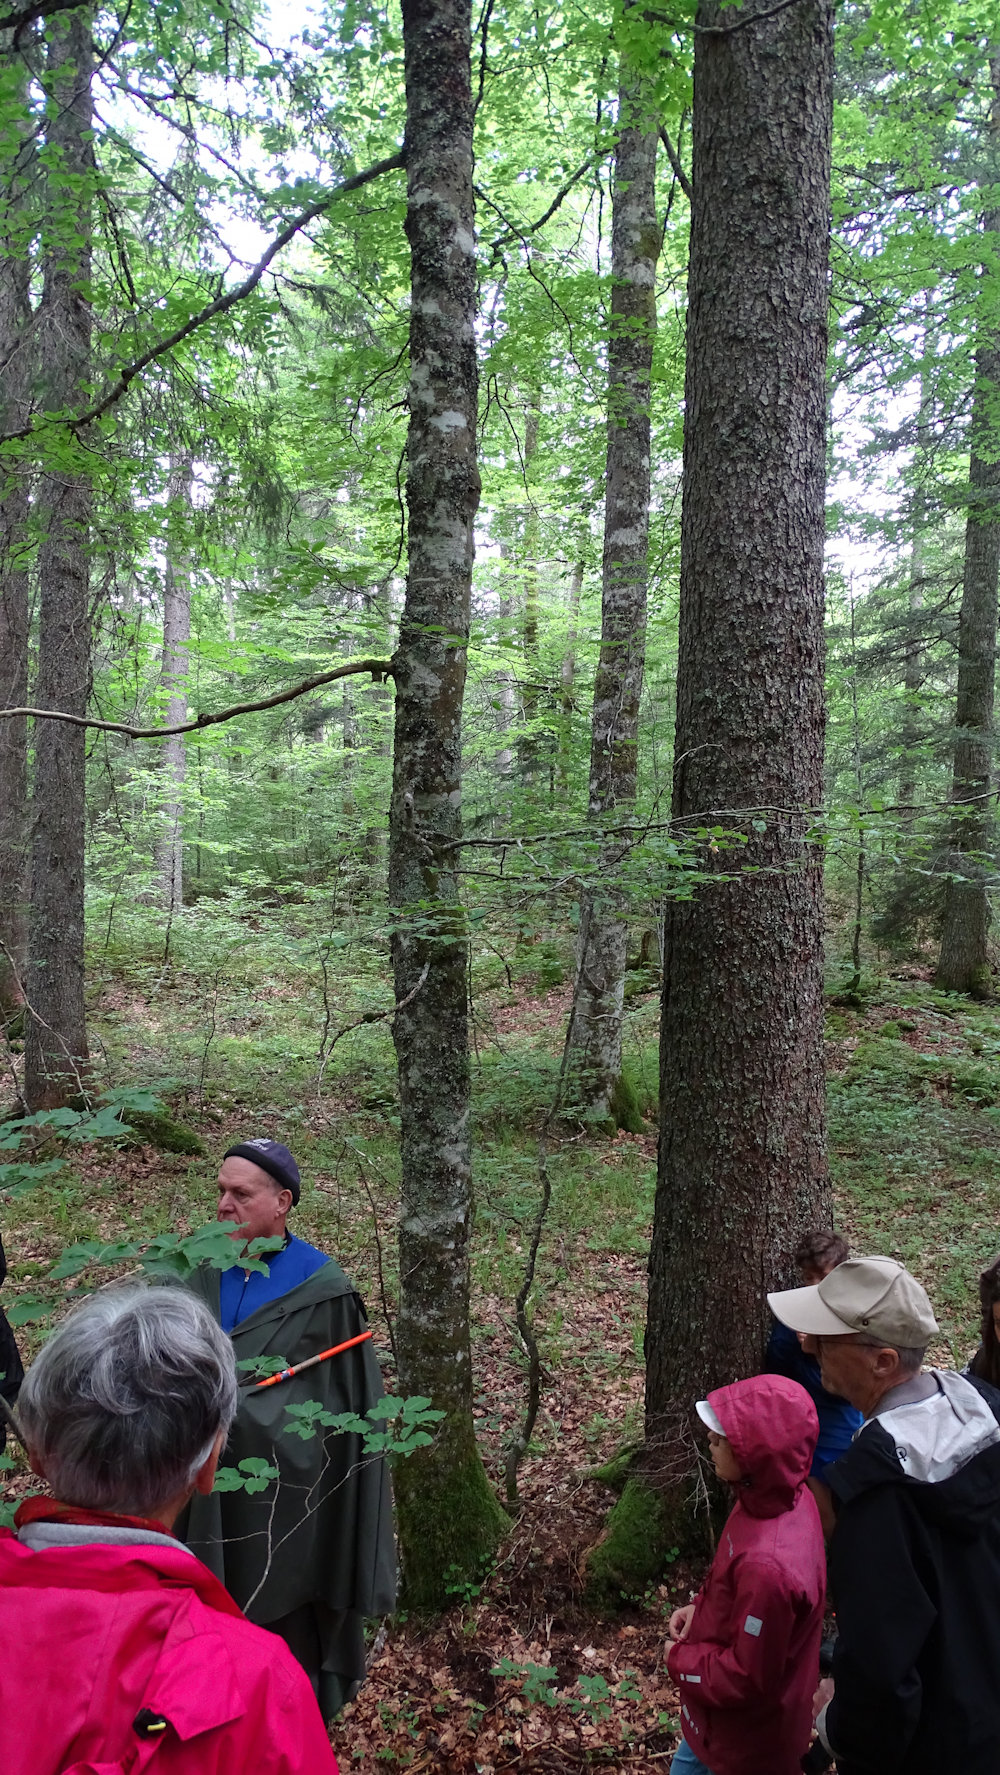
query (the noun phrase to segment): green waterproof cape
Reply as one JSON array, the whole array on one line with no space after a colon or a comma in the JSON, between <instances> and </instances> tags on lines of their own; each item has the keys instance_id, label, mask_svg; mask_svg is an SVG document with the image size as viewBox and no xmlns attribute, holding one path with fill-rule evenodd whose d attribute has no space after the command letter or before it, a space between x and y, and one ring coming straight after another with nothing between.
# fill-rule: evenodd
<instances>
[{"instance_id":1,"label":"green waterproof cape","mask_svg":"<svg viewBox=\"0 0 1000 1775\"><path fill-rule=\"evenodd\" d=\"M280 1477L260 1492L235 1491L194 1497L180 1532L190 1547L218 1577L254 1623L267 1626L307 1604L319 1604L319 1617L348 1610L357 1617L385 1615L395 1607L396 1567L389 1472L384 1458L363 1456L359 1437L320 1429L310 1441L284 1432L287 1406L317 1400L328 1412L364 1414L385 1392L370 1340L278 1385L255 1391L242 1390L237 1414L221 1464L232 1467L247 1457L263 1458L278 1468ZM289 1367L359 1334L367 1325L362 1302L337 1264L330 1260L301 1284L247 1316L231 1333L237 1359L280 1356ZM188 1284L219 1318L220 1272L206 1267L193 1273Z\"/></svg>"}]
</instances>

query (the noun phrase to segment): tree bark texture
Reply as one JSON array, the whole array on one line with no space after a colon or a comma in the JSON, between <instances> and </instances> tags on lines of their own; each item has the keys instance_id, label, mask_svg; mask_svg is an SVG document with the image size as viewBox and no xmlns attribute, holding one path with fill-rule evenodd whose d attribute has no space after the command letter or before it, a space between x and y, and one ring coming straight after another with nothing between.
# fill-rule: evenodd
<instances>
[{"instance_id":1,"label":"tree bark texture","mask_svg":"<svg viewBox=\"0 0 1000 1775\"><path fill-rule=\"evenodd\" d=\"M59 1105L81 1088L87 1063L84 991L85 730L47 719L35 727L25 1069L25 1096L31 1111ZM64 411L85 404L91 343L91 14L83 9L47 20L47 206L43 239L44 277L38 324L42 398L47 409ZM39 630L36 704L84 715L90 681L89 536L92 492L76 442L54 427L39 481Z\"/></svg>"},{"instance_id":2,"label":"tree bark texture","mask_svg":"<svg viewBox=\"0 0 1000 1775\"><path fill-rule=\"evenodd\" d=\"M166 695L164 721L167 726L182 723L187 715L191 597L190 563L184 540L190 498L191 462L180 458L171 464L167 493L167 530L163 585L163 640L161 685ZM162 769L164 792L161 813L162 826L155 856L162 900L171 917L183 907L183 798L186 769L186 736L177 734L163 742Z\"/></svg>"},{"instance_id":3,"label":"tree bark texture","mask_svg":"<svg viewBox=\"0 0 1000 1775\"><path fill-rule=\"evenodd\" d=\"M952 876L948 883L941 947L935 983L942 990L987 997L991 988L988 949L990 910L986 878L995 837L991 776L994 766L994 705L1000 556L1000 343L995 334L983 339L977 351L971 427L969 486L962 599L959 622L959 651L953 781ZM990 207L982 216L986 251L979 287L993 292L1000 277L1000 207ZM994 97L990 134L991 148L1000 151L1000 55L997 51L990 62Z\"/></svg>"},{"instance_id":4,"label":"tree bark texture","mask_svg":"<svg viewBox=\"0 0 1000 1775\"><path fill-rule=\"evenodd\" d=\"M661 236L656 213L655 186L658 125L642 82L623 79L619 97L619 133L616 151L612 219L612 279L601 649L595 682L589 786L589 814L594 820L627 813L634 805L637 786L639 706L643 682L647 596L650 480L650 384L656 325L655 276ZM591 1115L607 1119L621 1072L623 1004L627 933L626 903L614 880L623 856L619 847L601 845L597 885L582 894L570 1046L573 1101Z\"/></svg>"},{"instance_id":5,"label":"tree bark texture","mask_svg":"<svg viewBox=\"0 0 1000 1775\"><path fill-rule=\"evenodd\" d=\"M578 639L584 570L584 561L579 558L573 567L569 590L566 646L560 665L560 717L558 771L558 786L563 799L568 798L570 790L570 759L572 744L572 723L576 705L574 692Z\"/></svg>"},{"instance_id":6,"label":"tree bark texture","mask_svg":"<svg viewBox=\"0 0 1000 1775\"><path fill-rule=\"evenodd\" d=\"M745 846L705 837L704 865L720 874L689 902L668 901L661 1036L661 1124L647 1328L647 1446L651 1474L691 1489L690 1407L705 1390L758 1370L763 1352L767 1289L788 1281L796 1236L830 1214L824 1126L821 864L804 835L822 796L825 386L833 41L831 0L805 1L725 36L696 36L679 647L673 812L680 829L720 826L746 834ZM732 21L730 12L702 0L697 22L710 28ZM752 0L740 18L768 9Z\"/></svg>"},{"instance_id":7,"label":"tree bark texture","mask_svg":"<svg viewBox=\"0 0 1000 1775\"><path fill-rule=\"evenodd\" d=\"M433 1446L399 1464L397 1502L405 1593L416 1607L446 1604L449 1584L467 1580L494 1551L506 1520L488 1485L473 1434L469 1299L471 1189L466 974L467 930L455 872L458 853L440 844L459 836L461 819L461 738L476 514L480 489L476 452L477 368L474 327L476 298L470 64L471 15L468 0L403 0L408 197L406 227L411 250L410 413L407 450L408 578L395 667L396 697L393 783L390 816L389 893L395 916L393 959L397 1002L410 999L394 1018L401 1110L400 1300L397 1327L399 1379L405 1393L429 1396L446 1415Z\"/></svg>"},{"instance_id":8,"label":"tree bark texture","mask_svg":"<svg viewBox=\"0 0 1000 1775\"><path fill-rule=\"evenodd\" d=\"M31 309L29 291L32 227L26 211L26 183L29 137L25 100L28 74L9 46L12 33L0 33L0 62L7 56L10 106L0 118L0 432L16 431L28 421L31 395L30 350ZM27 723L23 718L0 721L0 1022L17 1014L23 1002L27 921ZM5 707L25 706L28 698L29 577L27 560L29 500L27 463L15 447L0 458L0 698Z\"/></svg>"}]
</instances>

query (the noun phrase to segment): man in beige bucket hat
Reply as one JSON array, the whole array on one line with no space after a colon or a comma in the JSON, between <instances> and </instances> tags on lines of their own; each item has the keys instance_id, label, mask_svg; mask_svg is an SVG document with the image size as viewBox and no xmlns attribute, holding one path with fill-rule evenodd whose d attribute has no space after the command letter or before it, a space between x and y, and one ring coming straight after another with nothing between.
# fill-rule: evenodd
<instances>
[{"instance_id":1,"label":"man in beige bucket hat","mask_svg":"<svg viewBox=\"0 0 1000 1775\"><path fill-rule=\"evenodd\" d=\"M819 1357L823 1386L860 1408L866 1419L847 1452L825 1470L837 1514L830 1547L830 1580L838 1621L832 1699L825 1684L817 1726L842 1775L996 1775L1000 1767L1000 1392L946 1370L923 1371L924 1351L939 1329L925 1291L903 1266L888 1257L869 1257L842 1262L816 1285L768 1295L771 1310Z\"/></svg>"}]
</instances>

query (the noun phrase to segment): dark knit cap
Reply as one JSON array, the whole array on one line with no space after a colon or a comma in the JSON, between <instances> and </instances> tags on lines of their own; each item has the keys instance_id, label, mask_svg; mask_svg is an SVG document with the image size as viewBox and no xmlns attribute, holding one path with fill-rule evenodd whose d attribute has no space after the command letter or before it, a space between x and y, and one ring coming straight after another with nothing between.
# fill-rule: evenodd
<instances>
[{"instance_id":1,"label":"dark knit cap","mask_svg":"<svg viewBox=\"0 0 1000 1775\"><path fill-rule=\"evenodd\" d=\"M254 1139L231 1146L224 1155L224 1160L234 1156L245 1158L265 1171L282 1187L291 1190L293 1205L297 1205L300 1198L301 1180L296 1161L287 1147L271 1139Z\"/></svg>"}]
</instances>

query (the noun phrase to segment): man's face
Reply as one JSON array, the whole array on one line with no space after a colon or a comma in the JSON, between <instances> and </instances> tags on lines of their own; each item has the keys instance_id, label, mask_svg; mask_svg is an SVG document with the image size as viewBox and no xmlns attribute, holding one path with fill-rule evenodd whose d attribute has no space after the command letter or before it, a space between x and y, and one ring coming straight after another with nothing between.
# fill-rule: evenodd
<instances>
[{"instance_id":1,"label":"man's face","mask_svg":"<svg viewBox=\"0 0 1000 1775\"><path fill-rule=\"evenodd\" d=\"M233 1223L233 1236L242 1245L255 1238L283 1236L287 1216L292 1200L290 1190L280 1187L267 1172L244 1157L232 1155L223 1161L218 1180L219 1198L217 1216L218 1221Z\"/></svg>"},{"instance_id":2,"label":"man's face","mask_svg":"<svg viewBox=\"0 0 1000 1775\"><path fill-rule=\"evenodd\" d=\"M869 1413L881 1395L899 1376L890 1377L880 1371L887 1365L879 1360L886 1353L871 1345L858 1342L853 1333L807 1338L803 1347L819 1358L822 1384L827 1391L846 1399L859 1410Z\"/></svg>"}]
</instances>

